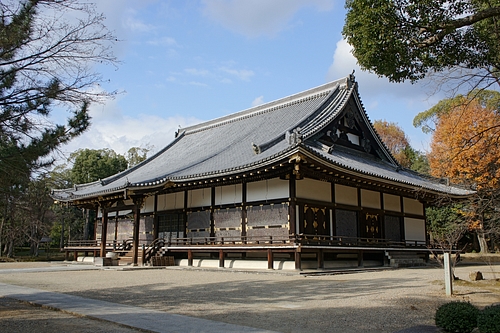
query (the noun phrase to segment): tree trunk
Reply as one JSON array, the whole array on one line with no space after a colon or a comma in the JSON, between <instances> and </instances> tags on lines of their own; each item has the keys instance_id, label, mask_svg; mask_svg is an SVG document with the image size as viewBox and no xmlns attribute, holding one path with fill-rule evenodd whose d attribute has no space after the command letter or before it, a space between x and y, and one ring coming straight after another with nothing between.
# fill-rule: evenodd
<instances>
[{"instance_id":1,"label":"tree trunk","mask_svg":"<svg viewBox=\"0 0 500 333\"><path fill-rule=\"evenodd\" d=\"M485 236L485 233L480 230L477 231L477 236L479 243L480 249L480 253L489 253L488 246Z\"/></svg>"},{"instance_id":2,"label":"tree trunk","mask_svg":"<svg viewBox=\"0 0 500 333\"><path fill-rule=\"evenodd\" d=\"M3 254L2 247L3 229L5 219L3 216L0 221L0 256L4 255Z\"/></svg>"},{"instance_id":3,"label":"tree trunk","mask_svg":"<svg viewBox=\"0 0 500 333\"><path fill-rule=\"evenodd\" d=\"M13 240L9 240L7 245L6 243L6 246L5 253L8 258L12 258L13 256Z\"/></svg>"}]
</instances>

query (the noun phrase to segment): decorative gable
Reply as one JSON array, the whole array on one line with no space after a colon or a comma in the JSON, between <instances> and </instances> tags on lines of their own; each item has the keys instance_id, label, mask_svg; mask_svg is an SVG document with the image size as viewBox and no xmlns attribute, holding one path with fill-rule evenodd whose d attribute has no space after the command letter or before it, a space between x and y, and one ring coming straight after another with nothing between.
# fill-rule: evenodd
<instances>
[{"instance_id":1,"label":"decorative gable","mask_svg":"<svg viewBox=\"0 0 500 333\"><path fill-rule=\"evenodd\" d=\"M394 159L389 158L390 154L376 135L371 123L363 116L364 112L360 110L351 97L345 108L341 111L335 119L322 130L308 140L308 144L319 146L330 153L336 149L344 149L353 150L363 154L367 154L373 157L395 165Z\"/></svg>"}]
</instances>

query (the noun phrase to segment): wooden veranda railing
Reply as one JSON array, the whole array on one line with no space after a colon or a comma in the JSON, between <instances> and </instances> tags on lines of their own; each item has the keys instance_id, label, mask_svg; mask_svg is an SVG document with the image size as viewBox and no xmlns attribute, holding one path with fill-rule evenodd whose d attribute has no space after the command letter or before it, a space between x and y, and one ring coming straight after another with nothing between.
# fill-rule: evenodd
<instances>
[{"instance_id":1,"label":"wooden veranda railing","mask_svg":"<svg viewBox=\"0 0 500 333\"><path fill-rule=\"evenodd\" d=\"M161 238L154 241L148 247L153 247L159 244L166 247L185 246L194 246L247 245L275 245L286 244L307 245L353 247L353 246L370 247L394 247L398 248L413 247L426 247L425 242L412 240L398 241L387 239L339 236L317 235L300 234L296 235L276 236L246 236L224 237L196 237L174 238L165 239Z\"/></svg>"}]
</instances>

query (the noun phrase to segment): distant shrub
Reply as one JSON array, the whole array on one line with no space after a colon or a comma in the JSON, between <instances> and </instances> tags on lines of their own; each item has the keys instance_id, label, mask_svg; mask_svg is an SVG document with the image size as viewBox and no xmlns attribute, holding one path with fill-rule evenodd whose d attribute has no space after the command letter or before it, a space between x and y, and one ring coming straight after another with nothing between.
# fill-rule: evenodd
<instances>
[{"instance_id":1,"label":"distant shrub","mask_svg":"<svg viewBox=\"0 0 500 333\"><path fill-rule=\"evenodd\" d=\"M437 326L443 329L447 332L460 333L471 333L477 325L477 319L479 311L477 308L468 302L451 302L442 305L437 310L435 316L435 322Z\"/></svg>"},{"instance_id":2,"label":"distant shrub","mask_svg":"<svg viewBox=\"0 0 500 333\"><path fill-rule=\"evenodd\" d=\"M500 332L500 305L493 305L484 308L483 310L479 312L477 320L477 325L481 333L496 333Z\"/></svg>"}]
</instances>

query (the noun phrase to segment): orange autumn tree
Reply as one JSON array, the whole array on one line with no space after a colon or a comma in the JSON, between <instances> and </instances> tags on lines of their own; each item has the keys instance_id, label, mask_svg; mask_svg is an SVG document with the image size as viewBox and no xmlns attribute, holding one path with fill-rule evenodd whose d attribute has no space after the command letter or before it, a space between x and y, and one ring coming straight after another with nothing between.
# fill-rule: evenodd
<instances>
[{"instance_id":1,"label":"orange autumn tree","mask_svg":"<svg viewBox=\"0 0 500 333\"><path fill-rule=\"evenodd\" d=\"M373 125L382 140L396 160L402 167L423 173L428 173L428 164L425 155L411 147L408 137L397 123L392 122L388 122L385 120L375 120Z\"/></svg>"},{"instance_id":2,"label":"orange autumn tree","mask_svg":"<svg viewBox=\"0 0 500 333\"><path fill-rule=\"evenodd\" d=\"M435 125L431 145L431 151L428 156L432 176L446 178L455 183L459 183L477 190L477 196L471 202L467 211L470 229L477 232L481 252L487 251L486 236L497 229L495 215L495 210L500 184L500 118L499 109L500 93L492 91L473 91L468 95L442 101L433 108L427 111L427 120L432 119Z\"/></svg>"}]
</instances>

